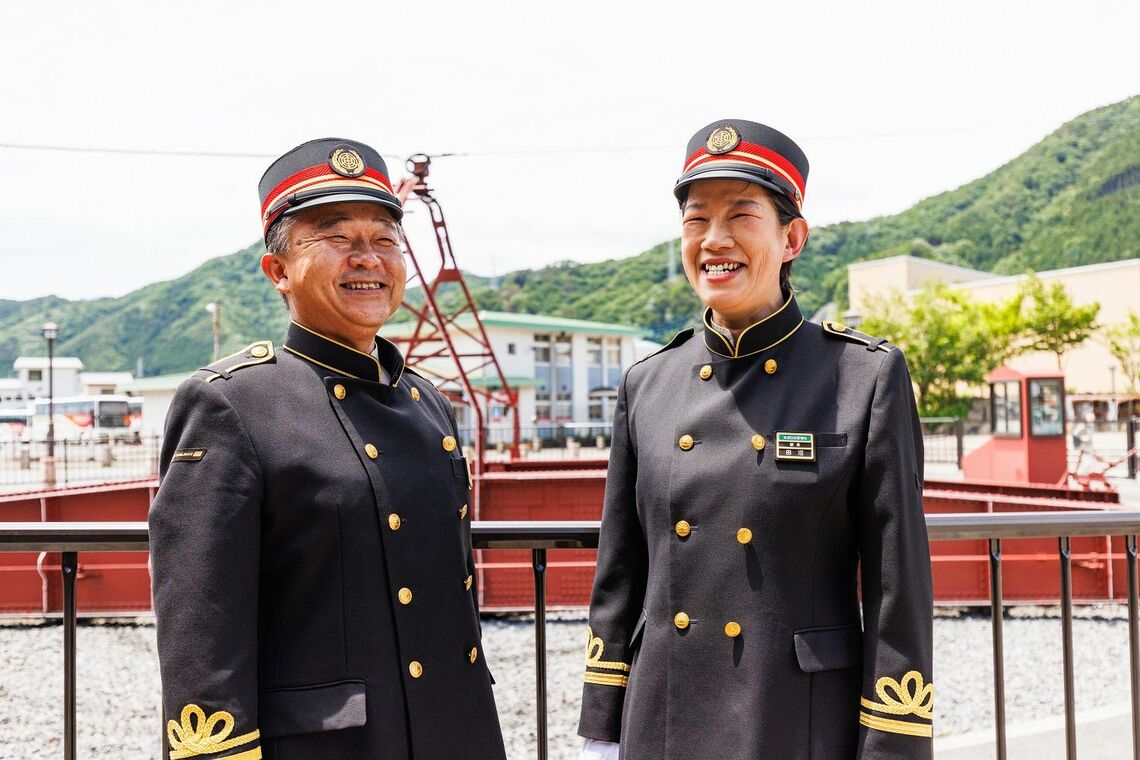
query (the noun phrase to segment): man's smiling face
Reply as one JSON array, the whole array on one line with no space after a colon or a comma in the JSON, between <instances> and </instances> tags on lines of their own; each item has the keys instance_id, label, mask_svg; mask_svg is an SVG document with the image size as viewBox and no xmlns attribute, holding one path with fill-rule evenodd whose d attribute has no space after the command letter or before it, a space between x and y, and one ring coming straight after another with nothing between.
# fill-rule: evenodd
<instances>
[{"instance_id":1,"label":"man's smiling face","mask_svg":"<svg viewBox=\"0 0 1140 760\"><path fill-rule=\"evenodd\" d=\"M370 351L377 331L401 304L406 280L406 271L399 227L392 213L381 205L364 202L346 202L325 205L303 210L294 215L288 234L288 252L284 254L266 254L262 261L262 269L288 301L290 314L293 320L326 336L365 352Z\"/></svg>"}]
</instances>

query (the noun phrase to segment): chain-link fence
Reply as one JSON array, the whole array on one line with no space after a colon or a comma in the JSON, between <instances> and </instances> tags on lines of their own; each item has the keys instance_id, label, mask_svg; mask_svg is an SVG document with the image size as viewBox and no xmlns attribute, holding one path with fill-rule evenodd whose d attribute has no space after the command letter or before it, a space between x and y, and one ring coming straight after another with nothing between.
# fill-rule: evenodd
<instances>
[{"instance_id":1,"label":"chain-link fence","mask_svg":"<svg viewBox=\"0 0 1140 760\"><path fill-rule=\"evenodd\" d=\"M46 441L0 441L0 489L8 491L37 489L53 484L60 487L85 485L157 477L161 438L155 435L142 437L129 441L91 441L57 440L51 445Z\"/></svg>"}]
</instances>

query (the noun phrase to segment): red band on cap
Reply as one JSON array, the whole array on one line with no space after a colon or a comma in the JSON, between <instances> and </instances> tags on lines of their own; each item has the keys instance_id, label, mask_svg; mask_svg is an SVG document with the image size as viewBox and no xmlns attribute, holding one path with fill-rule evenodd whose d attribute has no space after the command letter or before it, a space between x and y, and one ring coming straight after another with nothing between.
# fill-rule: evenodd
<instances>
[{"instance_id":1,"label":"red band on cap","mask_svg":"<svg viewBox=\"0 0 1140 760\"><path fill-rule=\"evenodd\" d=\"M721 154L711 154L703 147L694 152L687 160L683 172L686 173L700 166L715 162L725 162L746 163L772 170L784 178L795 188L797 196L797 204L801 204L806 189L804 181L800 173L792 163L776 152L764 146L742 141L734 150Z\"/></svg>"},{"instance_id":2,"label":"red band on cap","mask_svg":"<svg viewBox=\"0 0 1140 760\"><path fill-rule=\"evenodd\" d=\"M361 176L353 178L345 177L332 171L329 165L325 163L299 171L279 183L267 196L261 210L266 228L284 208L275 211L270 219L265 216L281 199L299 192L316 189L326 186L330 188L343 188L364 187L381 190L389 194L394 195L390 182L384 174L369 166Z\"/></svg>"}]
</instances>

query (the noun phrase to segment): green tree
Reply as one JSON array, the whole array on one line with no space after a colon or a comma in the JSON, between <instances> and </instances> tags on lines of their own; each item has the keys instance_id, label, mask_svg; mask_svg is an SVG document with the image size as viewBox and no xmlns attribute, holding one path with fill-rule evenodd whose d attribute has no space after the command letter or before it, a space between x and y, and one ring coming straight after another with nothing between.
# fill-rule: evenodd
<instances>
[{"instance_id":1,"label":"green tree","mask_svg":"<svg viewBox=\"0 0 1140 760\"><path fill-rule=\"evenodd\" d=\"M1134 394L1140 385L1140 316L1134 312L1129 311L1124 322L1105 327L1103 331L1103 337L1111 354L1120 364L1124 375L1128 383L1128 391Z\"/></svg>"},{"instance_id":2,"label":"green tree","mask_svg":"<svg viewBox=\"0 0 1140 760\"><path fill-rule=\"evenodd\" d=\"M1063 284L1059 282L1047 286L1034 273L1029 273L1029 279L1018 289L1023 305L1022 313L1023 327L1020 343L1021 352L1040 351L1052 353L1056 356L1058 369L1062 368L1064 354L1087 341L1097 329L1096 321L1100 308L1098 301L1081 307L1074 304Z\"/></svg>"},{"instance_id":3,"label":"green tree","mask_svg":"<svg viewBox=\"0 0 1140 760\"><path fill-rule=\"evenodd\" d=\"M959 395L962 384L975 385L984 381L985 375L1009 355L1020 327L1015 303L978 304L966 292L938 282L923 289L909 302L897 293L885 298L871 299L865 309L867 313L860 330L885 337L904 351L916 390L920 414L932 416L964 416L970 405L970 398Z\"/></svg>"}]
</instances>

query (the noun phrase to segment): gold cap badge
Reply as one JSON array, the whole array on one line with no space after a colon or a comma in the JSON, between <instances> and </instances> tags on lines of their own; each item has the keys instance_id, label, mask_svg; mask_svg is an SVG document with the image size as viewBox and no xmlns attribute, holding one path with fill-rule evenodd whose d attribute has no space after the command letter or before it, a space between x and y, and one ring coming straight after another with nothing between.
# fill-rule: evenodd
<instances>
[{"instance_id":1,"label":"gold cap badge","mask_svg":"<svg viewBox=\"0 0 1140 760\"><path fill-rule=\"evenodd\" d=\"M706 147L709 153L715 155L726 153L735 149L739 144L741 140L739 133L730 123L716 127L711 133L706 142Z\"/></svg>"},{"instance_id":2,"label":"gold cap badge","mask_svg":"<svg viewBox=\"0 0 1140 760\"><path fill-rule=\"evenodd\" d=\"M366 164L358 152L351 148L342 146L336 148L331 152L328 163L335 173L351 178L359 177L365 172Z\"/></svg>"}]
</instances>

